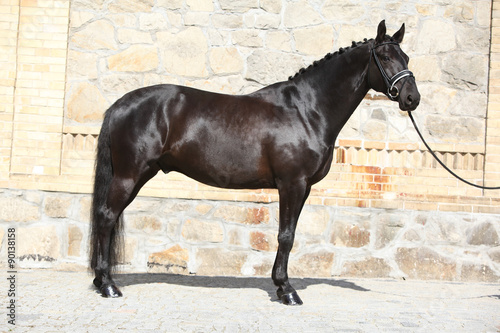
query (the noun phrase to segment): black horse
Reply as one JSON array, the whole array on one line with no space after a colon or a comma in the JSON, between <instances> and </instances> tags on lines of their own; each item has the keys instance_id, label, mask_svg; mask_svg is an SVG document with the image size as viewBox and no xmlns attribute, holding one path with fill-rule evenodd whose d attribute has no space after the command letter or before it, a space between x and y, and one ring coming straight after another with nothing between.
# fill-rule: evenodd
<instances>
[{"instance_id":1,"label":"black horse","mask_svg":"<svg viewBox=\"0 0 500 333\"><path fill-rule=\"evenodd\" d=\"M292 248L298 218L312 185L326 176L331 166L335 140L340 131L370 89L385 93L390 99L398 102L401 110L413 110L418 106L420 98L414 77L407 67L409 59L399 46L404 37L404 24L392 37L387 35L385 21L379 24L376 38L353 44L349 47L328 55L284 82L278 82L248 95L238 96L219 94L176 85L159 85L142 88L128 93L118 100L106 111L98 141L95 179L92 208L90 268L95 272L94 284L105 297L118 297L122 295L112 278L112 268L117 263L120 247L121 214L133 200L143 185L161 170L166 173L173 171L180 172L202 183L223 188L240 189L276 188L279 193L279 245L272 273L273 282L278 287L277 294L284 304L302 304L301 299L289 282L287 271L289 254Z\"/></svg>"}]
</instances>

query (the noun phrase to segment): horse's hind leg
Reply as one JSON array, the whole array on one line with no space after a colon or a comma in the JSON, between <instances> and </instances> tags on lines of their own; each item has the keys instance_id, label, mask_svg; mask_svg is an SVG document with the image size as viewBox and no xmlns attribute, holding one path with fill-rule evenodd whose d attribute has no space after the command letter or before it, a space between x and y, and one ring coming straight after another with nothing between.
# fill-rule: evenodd
<instances>
[{"instance_id":1,"label":"horse's hind leg","mask_svg":"<svg viewBox=\"0 0 500 333\"><path fill-rule=\"evenodd\" d=\"M147 170L137 182L130 178L122 178L114 176L110 184L107 201L105 205L99 209L98 213L99 223L99 227L96 233L94 248L96 248L96 264L94 270L95 274L94 285L98 287L103 297L118 297L123 296L113 280L111 272L113 265L117 264L116 260L117 252L119 252L120 242L119 234L121 214L129 203L133 200L142 186L155 175L158 170Z\"/></svg>"},{"instance_id":2,"label":"horse's hind leg","mask_svg":"<svg viewBox=\"0 0 500 333\"><path fill-rule=\"evenodd\" d=\"M310 191L310 187L304 182L300 181L295 184L288 184L279 188L280 202L279 232L278 239L279 244L276 258L272 272L272 277L274 284L278 287L277 294L283 303L289 305L301 305L302 301L295 290L289 282L287 271L289 255L293 245L297 223L300 213Z\"/></svg>"}]
</instances>

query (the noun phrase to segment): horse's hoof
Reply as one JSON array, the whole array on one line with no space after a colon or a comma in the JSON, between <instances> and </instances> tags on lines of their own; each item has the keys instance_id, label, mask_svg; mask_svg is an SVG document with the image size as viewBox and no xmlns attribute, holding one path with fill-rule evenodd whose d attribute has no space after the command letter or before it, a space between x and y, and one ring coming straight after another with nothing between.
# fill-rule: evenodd
<instances>
[{"instance_id":1,"label":"horse's hoof","mask_svg":"<svg viewBox=\"0 0 500 333\"><path fill-rule=\"evenodd\" d=\"M123 295L119 289L114 285L105 285L100 288L101 294L103 297L107 297L112 298L122 297Z\"/></svg>"},{"instance_id":2,"label":"horse's hoof","mask_svg":"<svg viewBox=\"0 0 500 333\"><path fill-rule=\"evenodd\" d=\"M304 303L298 295L296 291L294 291L290 293L281 293L279 290L278 292L278 296L282 302L283 304L288 305L294 306L295 305L301 305Z\"/></svg>"}]
</instances>

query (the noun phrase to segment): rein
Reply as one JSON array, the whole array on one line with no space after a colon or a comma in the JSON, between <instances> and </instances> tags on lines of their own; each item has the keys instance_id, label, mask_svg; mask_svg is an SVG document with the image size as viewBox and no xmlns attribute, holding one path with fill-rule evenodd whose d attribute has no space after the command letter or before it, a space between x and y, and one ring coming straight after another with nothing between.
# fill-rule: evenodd
<instances>
[{"instance_id":1,"label":"rein","mask_svg":"<svg viewBox=\"0 0 500 333\"><path fill-rule=\"evenodd\" d=\"M395 101L399 95L399 89L395 85L397 82L406 77L414 77L412 72L407 69L401 71L394 75L393 77L389 78L382 66L378 57L375 52L376 48L383 45L392 44L398 45L398 42L384 42L372 48L371 52L377 66L383 78L387 88L387 93L384 94L393 101ZM412 114L411 111L407 111L410 119L417 133L424 144L430 153L443 168L456 178L464 183L477 188L487 190L496 190L500 189L500 187L490 187L478 185L470 182L466 180L459 176L444 164L437 156L427 143L424 138L417 126Z\"/></svg>"}]
</instances>

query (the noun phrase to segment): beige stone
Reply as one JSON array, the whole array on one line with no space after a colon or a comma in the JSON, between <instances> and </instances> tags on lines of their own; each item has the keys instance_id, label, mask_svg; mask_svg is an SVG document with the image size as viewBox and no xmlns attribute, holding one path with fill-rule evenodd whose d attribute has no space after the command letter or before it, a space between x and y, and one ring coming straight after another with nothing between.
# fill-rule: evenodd
<instances>
[{"instance_id":1,"label":"beige stone","mask_svg":"<svg viewBox=\"0 0 500 333\"><path fill-rule=\"evenodd\" d=\"M70 27L73 28L77 28L81 26L91 20L94 16L93 14L88 12L82 11L77 11L75 10L71 12L70 19Z\"/></svg>"},{"instance_id":2,"label":"beige stone","mask_svg":"<svg viewBox=\"0 0 500 333\"><path fill-rule=\"evenodd\" d=\"M280 14L282 7L282 3L281 1L271 0L260 0L260 7L266 11L270 13Z\"/></svg>"},{"instance_id":3,"label":"beige stone","mask_svg":"<svg viewBox=\"0 0 500 333\"><path fill-rule=\"evenodd\" d=\"M380 278L389 277L391 271L391 267L389 265L384 259L380 258L368 258L362 261L350 262L346 262L342 268L342 276L350 276L364 278Z\"/></svg>"},{"instance_id":4,"label":"beige stone","mask_svg":"<svg viewBox=\"0 0 500 333\"><path fill-rule=\"evenodd\" d=\"M109 11L116 13L129 12L133 13L138 12L150 12L156 2L153 0L116 0L109 4ZM171 3L175 2L179 2L181 0L170 0L167 2Z\"/></svg>"},{"instance_id":5,"label":"beige stone","mask_svg":"<svg viewBox=\"0 0 500 333\"><path fill-rule=\"evenodd\" d=\"M314 56L321 57L332 50L333 44L333 27L330 25L320 25L318 26L310 27L298 29L294 30L293 37L294 35L296 49L297 51L305 54Z\"/></svg>"},{"instance_id":6,"label":"beige stone","mask_svg":"<svg viewBox=\"0 0 500 333\"><path fill-rule=\"evenodd\" d=\"M363 127L362 132L365 138L369 140L378 141L382 141L386 139L387 135L387 131L388 127L386 122L384 122L377 120L371 119L366 122Z\"/></svg>"},{"instance_id":7,"label":"beige stone","mask_svg":"<svg viewBox=\"0 0 500 333\"><path fill-rule=\"evenodd\" d=\"M279 15L271 14L260 14L262 15L257 15L255 19L255 23L254 27L258 29L278 29L281 21L281 17Z\"/></svg>"},{"instance_id":8,"label":"beige stone","mask_svg":"<svg viewBox=\"0 0 500 333\"><path fill-rule=\"evenodd\" d=\"M500 282L500 275L497 275L488 265L483 264L466 263L462 265L461 272L461 281L482 282L492 282L496 283Z\"/></svg>"},{"instance_id":9,"label":"beige stone","mask_svg":"<svg viewBox=\"0 0 500 333\"><path fill-rule=\"evenodd\" d=\"M162 60L167 72L173 74L195 77L206 77L208 74L206 67L205 55L208 50L207 40L200 28L194 27L190 27L176 34L166 31L157 33L158 44L162 53Z\"/></svg>"},{"instance_id":10,"label":"beige stone","mask_svg":"<svg viewBox=\"0 0 500 333\"><path fill-rule=\"evenodd\" d=\"M189 256L188 250L183 248L178 244L168 249L163 251L150 254L148 260L148 271L151 273L159 273L182 274L189 274L188 268Z\"/></svg>"},{"instance_id":11,"label":"beige stone","mask_svg":"<svg viewBox=\"0 0 500 333\"><path fill-rule=\"evenodd\" d=\"M214 206L210 204L200 203L202 204L198 204L195 208L196 212L201 215L205 215L210 212L213 208Z\"/></svg>"},{"instance_id":12,"label":"beige stone","mask_svg":"<svg viewBox=\"0 0 500 333\"><path fill-rule=\"evenodd\" d=\"M138 216L132 219L132 221L131 226L136 229L141 230L149 234L150 233L158 233L160 232L162 228L162 224L160 220L156 217L152 216L146 216L148 215L144 216Z\"/></svg>"},{"instance_id":13,"label":"beige stone","mask_svg":"<svg viewBox=\"0 0 500 333\"><path fill-rule=\"evenodd\" d=\"M326 19L334 22L347 21L347 22L355 20L363 16L366 10L358 4L345 1L327 0L323 5L321 13Z\"/></svg>"},{"instance_id":14,"label":"beige stone","mask_svg":"<svg viewBox=\"0 0 500 333\"><path fill-rule=\"evenodd\" d=\"M92 201L91 197L84 197L79 200L79 213L78 218L79 216L79 221L88 223L90 221L91 207L91 201Z\"/></svg>"},{"instance_id":15,"label":"beige stone","mask_svg":"<svg viewBox=\"0 0 500 333\"><path fill-rule=\"evenodd\" d=\"M276 232L273 233L257 231L252 231L250 234L250 238L249 243L252 249L263 251L269 251L276 252L278 247L277 236Z\"/></svg>"},{"instance_id":16,"label":"beige stone","mask_svg":"<svg viewBox=\"0 0 500 333\"><path fill-rule=\"evenodd\" d=\"M115 73L104 76L102 76L100 80L100 85L104 93L114 95L117 97L110 99L114 100L131 91L142 87L142 75L138 73Z\"/></svg>"},{"instance_id":17,"label":"beige stone","mask_svg":"<svg viewBox=\"0 0 500 333\"><path fill-rule=\"evenodd\" d=\"M227 276L237 276L241 275L241 270L248 256L245 252L239 251L228 251L224 249L216 248L202 248L197 250L196 255L196 260L198 267L196 273L199 275L207 275L212 276L216 275Z\"/></svg>"},{"instance_id":18,"label":"beige stone","mask_svg":"<svg viewBox=\"0 0 500 333\"><path fill-rule=\"evenodd\" d=\"M186 241L193 242L206 242L219 243L224 240L224 231L221 225L217 222L202 221L195 219L190 219L185 222L182 228L182 236Z\"/></svg>"},{"instance_id":19,"label":"beige stone","mask_svg":"<svg viewBox=\"0 0 500 333\"><path fill-rule=\"evenodd\" d=\"M16 229L18 230L16 234L18 240L16 252L21 262L22 260L31 261L29 260L49 262L56 260L60 257L60 242L56 227L55 225L50 225L46 226L26 227Z\"/></svg>"},{"instance_id":20,"label":"beige stone","mask_svg":"<svg viewBox=\"0 0 500 333\"><path fill-rule=\"evenodd\" d=\"M119 42L123 44L151 44L153 43L150 32L145 32L134 29L125 28L117 29L117 37Z\"/></svg>"},{"instance_id":21,"label":"beige stone","mask_svg":"<svg viewBox=\"0 0 500 333\"><path fill-rule=\"evenodd\" d=\"M213 1L211 0L186 0L186 4L188 5L190 10L195 11L202 11L211 12L214 10Z\"/></svg>"},{"instance_id":22,"label":"beige stone","mask_svg":"<svg viewBox=\"0 0 500 333\"><path fill-rule=\"evenodd\" d=\"M400 230L404 227L407 221L405 217L398 214L382 214L377 217L376 244L375 242L376 249L380 249L389 245L395 238L399 234Z\"/></svg>"},{"instance_id":23,"label":"beige stone","mask_svg":"<svg viewBox=\"0 0 500 333\"><path fill-rule=\"evenodd\" d=\"M431 249L423 247L424 248L398 248L395 257L397 263L399 267L409 278L429 280L429 279L440 280L454 280L456 277L456 263L450 259L440 255Z\"/></svg>"},{"instance_id":24,"label":"beige stone","mask_svg":"<svg viewBox=\"0 0 500 333\"><path fill-rule=\"evenodd\" d=\"M72 201L72 197L58 197L50 196L45 199L44 210L45 215L55 218L64 218L69 217L69 211Z\"/></svg>"},{"instance_id":25,"label":"beige stone","mask_svg":"<svg viewBox=\"0 0 500 333\"><path fill-rule=\"evenodd\" d=\"M291 38L289 33L284 31L271 31L267 33L266 38L266 47L270 49L279 50L289 52L291 51Z\"/></svg>"},{"instance_id":26,"label":"beige stone","mask_svg":"<svg viewBox=\"0 0 500 333\"><path fill-rule=\"evenodd\" d=\"M467 230L467 243L471 245L481 245L496 246L500 245L500 241L499 236L493 224L489 222L485 222L476 225Z\"/></svg>"},{"instance_id":27,"label":"beige stone","mask_svg":"<svg viewBox=\"0 0 500 333\"><path fill-rule=\"evenodd\" d=\"M198 26L203 27L210 26L210 21L211 13L207 12L190 12L192 11L188 12L184 15L184 25L187 26Z\"/></svg>"},{"instance_id":28,"label":"beige stone","mask_svg":"<svg viewBox=\"0 0 500 333\"><path fill-rule=\"evenodd\" d=\"M435 19L430 19L422 22L423 24L418 36L415 51L420 54L434 54L451 51L456 48L455 32L452 24L447 22Z\"/></svg>"},{"instance_id":29,"label":"beige stone","mask_svg":"<svg viewBox=\"0 0 500 333\"><path fill-rule=\"evenodd\" d=\"M292 28L313 25L321 23L322 19L320 15L306 0L300 0L296 2L288 2L285 9L284 18L284 24L286 28Z\"/></svg>"},{"instance_id":30,"label":"beige stone","mask_svg":"<svg viewBox=\"0 0 500 333\"><path fill-rule=\"evenodd\" d=\"M210 50L209 56L210 66L212 70L215 74L224 74L237 73L243 71L243 60L237 49L232 47L218 47Z\"/></svg>"},{"instance_id":31,"label":"beige stone","mask_svg":"<svg viewBox=\"0 0 500 333\"><path fill-rule=\"evenodd\" d=\"M37 221L41 218L40 210L39 206L29 202L25 201L21 198L16 197L14 198L4 197L0 197L0 220L8 222L20 222Z\"/></svg>"},{"instance_id":32,"label":"beige stone","mask_svg":"<svg viewBox=\"0 0 500 333\"><path fill-rule=\"evenodd\" d=\"M217 207L213 214L213 216L217 218L221 218L228 222L235 222L253 225L252 224L269 223L269 209L265 207L254 208L250 208L237 206L228 206L224 205L224 206Z\"/></svg>"},{"instance_id":33,"label":"beige stone","mask_svg":"<svg viewBox=\"0 0 500 333\"><path fill-rule=\"evenodd\" d=\"M96 54L79 52L74 50L68 50L67 75L72 78L77 79L81 78L94 79L98 77L97 66L97 61L98 57Z\"/></svg>"},{"instance_id":34,"label":"beige stone","mask_svg":"<svg viewBox=\"0 0 500 333\"><path fill-rule=\"evenodd\" d=\"M430 81L439 82L441 75L441 71L438 57L434 56L422 56L418 57L412 57L408 67L412 71L419 82L424 81Z\"/></svg>"},{"instance_id":35,"label":"beige stone","mask_svg":"<svg viewBox=\"0 0 500 333\"><path fill-rule=\"evenodd\" d=\"M100 20L89 23L83 30L74 33L71 38L71 43L74 45L83 49L94 50L114 50L118 49L118 45L115 40L115 33L114 28L112 24L105 20Z\"/></svg>"},{"instance_id":36,"label":"beige stone","mask_svg":"<svg viewBox=\"0 0 500 333\"><path fill-rule=\"evenodd\" d=\"M297 260L292 257L289 263L289 275L295 277L330 277L334 258L334 253L322 250L317 252L302 255Z\"/></svg>"},{"instance_id":37,"label":"beige stone","mask_svg":"<svg viewBox=\"0 0 500 333\"><path fill-rule=\"evenodd\" d=\"M68 256L72 256L79 257L81 254L81 250L80 252L83 235L83 234L79 227L75 225L70 225L68 228Z\"/></svg>"},{"instance_id":38,"label":"beige stone","mask_svg":"<svg viewBox=\"0 0 500 333\"><path fill-rule=\"evenodd\" d=\"M256 50L247 58L247 69L246 78L260 83L264 85L268 85L276 82L285 80L299 70L303 65L302 58L295 55L272 51Z\"/></svg>"},{"instance_id":39,"label":"beige stone","mask_svg":"<svg viewBox=\"0 0 500 333\"><path fill-rule=\"evenodd\" d=\"M219 4L222 10L224 10L233 13L243 13L255 8L258 8L259 4L259 0L219 0Z\"/></svg>"},{"instance_id":40,"label":"beige stone","mask_svg":"<svg viewBox=\"0 0 500 333\"><path fill-rule=\"evenodd\" d=\"M370 241L370 234L369 223L367 222L354 223L350 222L336 221L333 226L333 231L331 237L331 243L336 246L354 247L357 248L369 245Z\"/></svg>"},{"instance_id":41,"label":"beige stone","mask_svg":"<svg viewBox=\"0 0 500 333\"><path fill-rule=\"evenodd\" d=\"M72 120L82 123L102 120L102 115L107 108L108 104L96 86L87 82L76 83L70 91L68 95L67 110L66 117Z\"/></svg>"},{"instance_id":42,"label":"beige stone","mask_svg":"<svg viewBox=\"0 0 500 333\"><path fill-rule=\"evenodd\" d=\"M362 25L351 25L345 24L340 27L340 31L338 33L338 38L336 41L336 45L338 48L343 47L347 47L352 45L352 41L358 42L363 40L365 38L369 39L376 37L376 31L373 27Z\"/></svg>"},{"instance_id":43,"label":"beige stone","mask_svg":"<svg viewBox=\"0 0 500 333\"><path fill-rule=\"evenodd\" d=\"M111 71L132 72L141 72L153 70L157 68L159 63L157 48L153 46L134 45L115 55L108 57L108 66Z\"/></svg>"},{"instance_id":44,"label":"beige stone","mask_svg":"<svg viewBox=\"0 0 500 333\"><path fill-rule=\"evenodd\" d=\"M325 208L321 207L306 207L301 213L297 227L297 231L302 234L307 235L318 236L322 235L325 231L328 225L330 218L329 214Z\"/></svg>"},{"instance_id":45,"label":"beige stone","mask_svg":"<svg viewBox=\"0 0 500 333\"><path fill-rule=\"evenodd\" d=\"M243 26L243 19L242 15L230 14L213 14L211 18L213 27L217 29L235 29L242 28Z\"/></svg>"},{"instance_id":46,"label":"beige stone","mask_svg":"<svg viewBox=\"0 0 500 333\"><path fill-rule=\"evenodd\" d=\"M259 47L263 46L263 41L259 34L259 31L255 30L240 30L233 32L231 35L233 43L240 46L253 47Z\"/></svg>"},{"instance_id":47,"label":"beige stone","mask_svg":"<svg viewBox=\"0 0 500 333\"><path fill-rule=\"evenodd\" d=\"M165 16L161 13L155 13L146 13L140 14L139 19L139 26L140 30L164 30L168 29L168 23Z\"/></svg>"}]
</instances>

